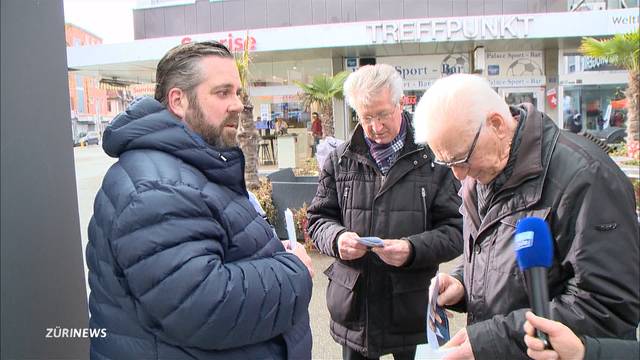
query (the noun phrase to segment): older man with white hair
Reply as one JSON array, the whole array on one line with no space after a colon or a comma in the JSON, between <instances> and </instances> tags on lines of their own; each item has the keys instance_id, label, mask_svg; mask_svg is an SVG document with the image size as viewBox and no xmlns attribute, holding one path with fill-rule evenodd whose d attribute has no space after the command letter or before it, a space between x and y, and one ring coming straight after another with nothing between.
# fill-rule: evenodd
<instances>
[{"instance_id":1,"label":"older man with white hair","mask_svg":"<svg viewBox=\"0 0 640 360\"><path fill-rule=\"evenodd\" d=\"M517 220L530 216L543 218L550 226L554 241L554 258L548 277L551 315L579 334L603 337L634 338L640 310L640 250L633 189L628 178L603 151L584 137L560 130L549 116L537 111L531 103L509 107L483 78L460 74L438 80L425 94L417 107L414 119L417 142L429 144L437 159L436 163L449 166L457 178L462 181L464 258L459 268L450 275L441 276L438 303L468 313L467 327L454 336L446 346L454 349L446 357L454 359L511 359L526 358L523 327L529 302L523 276L517 266L512 241Z\"/></svg>"}]
</instances>

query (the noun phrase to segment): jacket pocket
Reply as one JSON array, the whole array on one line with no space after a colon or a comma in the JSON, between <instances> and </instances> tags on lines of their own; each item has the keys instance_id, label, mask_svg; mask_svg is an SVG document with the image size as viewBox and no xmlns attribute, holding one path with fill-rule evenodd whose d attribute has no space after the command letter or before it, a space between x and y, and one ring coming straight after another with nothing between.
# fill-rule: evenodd
<instances>
[{"instance_id":1,"label":"jacket pocket","mask_svg":"<svg viewBox=\"0 0 640 360\"><path fill-rule=\"evenodd\" d=\"M526 210L515 213L502 219L500 227L496 229L496 233L491 244L491 255L489 260L490 264L490 269L502 273L506 273L516 277L520 272L517 263L513 246L513 241L517 225L520 220L527 217L536 217L546 220L552 208L542 208L544 209Z\"/></svg>"},{"instance_id":2,"label":"jacket pocket","mask_svg":"<svg viewBox=\"0 0 640 360\"><path fill-rule=\"evenodd\" d=\"M329 278L329 282L326 294L326 301L332 320L343 325L351 324L364 321L360 315L361 311L361 299L362 295L357 291L358 281L361 271L353 268L336 261L327 268L323 273Z\"/></svg>"},{"instance_id":3,"label":"jacket pocket","mask_svg":"<svg viewBox=\"0 0 640 360\"><path fill-rule=\"evenodd\" d=\"M428 290L428 279L424 274L406 273L392 273L390 276L392 284L391 311L391 321L390 332L395 333L420 333L425 332Z\"/></svg>"}]
</instances>

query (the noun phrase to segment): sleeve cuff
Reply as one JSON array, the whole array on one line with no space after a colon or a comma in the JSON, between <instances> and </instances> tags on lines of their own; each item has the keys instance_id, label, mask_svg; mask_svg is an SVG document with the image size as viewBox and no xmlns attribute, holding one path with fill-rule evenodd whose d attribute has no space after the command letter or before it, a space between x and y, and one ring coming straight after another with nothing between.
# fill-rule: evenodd
<instances>
[{"instance_id":1,"label":"sleeve cuff","mask_svg":"<svg viewBox=\"0 0 640 360\"><path fill-rule=\"evenodd\" d=\"M475 359L498 359L502 356L495 351L500 348L494 341L492 334L496 333L489 327L489 322L483 321L466 327L467 331L467 336L471 345L473 353Z\"/></svg>"},{"instance_id":2,"label":"sleeve cuff","mask_svg":"<svg viewBox=\"0 0 640 360\"><path fill-rule=\"evenodd\" d=\"M457 303L452 305L448 305L447 308L454 311L464 313L462 312L467 312L467 301L466 303L467 295L466 289L464 286L464 282L463 275L460 273L455 272L450 274L453 277L459 281L463 286L464 290L464 294L461 300Z\"/></svg>"}]
</instances>

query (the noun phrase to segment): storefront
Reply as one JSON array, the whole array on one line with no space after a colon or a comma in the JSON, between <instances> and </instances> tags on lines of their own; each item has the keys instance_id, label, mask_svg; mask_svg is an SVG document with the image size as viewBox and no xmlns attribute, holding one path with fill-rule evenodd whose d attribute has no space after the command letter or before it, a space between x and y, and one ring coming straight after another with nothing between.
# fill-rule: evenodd
<instances>
[{"instance_id":1,"label":"storefront","mask_svg":"<svg viewBox=\"0 0 640 360\"><path fill-rule=\"evenodd\" d=\"M484 73L494 89L511 105L518 104L524 102L532 103L540 111L545 112L545 106L544 97L546 82L546 77L544 63L544 51L532 50L534 51L500 52L487 52L486 57L486 65Z\"/></svg>"},{"instance_id":2,"label":"storefront","mask_svg":"<svg viewBox=\"0 0 640 360\"><path fill-rule=\"evenodd\" d=\"M411 114L415 111L415 107L426 90L439 78L456 73L470 73L470 63L468 54L464 53L448 53L444 54L413 56L398 56L378 57L373 61L366 61L370 63L381 63L388 64L394 67L403 79L404 95L402 99L403 105L403 109ZM355 71L357 68L357 64L362 65L362 62L357 59L347 58L345 61L345 68L349 71ZM356 124L355 112L349 107L347 107L347 118L349 121L349 131L353 130Z\"/></svg>"},{"instance_id":3,"label":"storefront","mask_svg":"<svg viewBox=\"0 0 640 360\"><path fill-rule=\"evenodd\" d=\"M186 41L219 40L231 45L232 50L240 52L246 40L252 53L250 97L254 106L254 119L273 121L281 117L291 126L304 128L309 126L309 113L302 106L296 81L309 82L314 76L352 70L366 63L387 63L393 65L404 79L405 88L404 109L412 113L422 93L437 79L458 72L480 74L488 79L494 88L511 103L530 102L562 122L565 103L581 114L586 128L598 127L598 111L605 117L609 105L627 85L624 71L606 69L590 60L576 59L577 48L583 36L605 36L632 31L638 27L637 8L599 11L451 17L368 21L269 28L147 39L128 43L68 48L69 67L88 75L150 83L154 82L156 62L173 46ZM337 138L346 138L355 123L352 111L341 101L334 101L334 112ZM616 114L614 105L607 119L610 123Z\"/></svg>"},{"instance_id":4,"label":"storefront","mask_svg":"<svg viewBox=\"0 0 640 360\"><path fill-rule=\"evenodd\" d=\"M624 93L628 84L628 77L627 72L613 66L605 61L583 56L576 50L561 50L559 58L560 81L560 93L561 105L558 110L558 118L563 120L561 125L566 129L576 132L584 130L601 130L611 127L625 127L627 114L624 108Z\"/></svg>"},{"instance_id":5,"label":"storefront","mask_svg":"<svg viewBox=\"0 0 640 360\"><path fill-rule=\"evenodd\" d=\"M312 81L315 76L332 73L332 62L330 58L324 59L304 59L293 61L283 61L268 63L254 63L249 71L252 85L249 89L251 101L254 106L254 119L261 121L259 127L264 128L273 125L277 119L283 119L291 128L310 128L311 114L303 107L300 95L301 89L295 85L296 82L307 83Z\"/></svg>"}]
</instances>

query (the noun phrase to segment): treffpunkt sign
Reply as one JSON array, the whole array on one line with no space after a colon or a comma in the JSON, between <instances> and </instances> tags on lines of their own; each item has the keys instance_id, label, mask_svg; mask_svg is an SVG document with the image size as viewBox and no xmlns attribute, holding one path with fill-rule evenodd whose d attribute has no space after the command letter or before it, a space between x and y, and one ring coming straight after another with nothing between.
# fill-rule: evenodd
<instances>
[{"instance_id":1,"label":"treffpunkt sign","mask_svg":"<svg viewBox=\"0 0 640 360\"><path fill-rule=\"evenodd\" d=\"M534 17L530 15L510 15L506 16L490 16L411 21L389 22L384 22L368 25L366 27L370 42L374 44L379 43L442 41L463 38L469 40L483 39L524 38L528 37Z\"/></svg>"}]
</instances>

